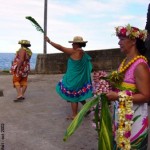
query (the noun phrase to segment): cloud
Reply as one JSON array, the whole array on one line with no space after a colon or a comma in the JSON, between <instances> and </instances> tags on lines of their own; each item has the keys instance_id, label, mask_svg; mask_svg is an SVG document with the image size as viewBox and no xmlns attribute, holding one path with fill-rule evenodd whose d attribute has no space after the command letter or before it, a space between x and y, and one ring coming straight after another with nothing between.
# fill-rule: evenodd
<instances>
[{"instance_id":1,"label":"cloud","mask_svg":"<svg viewBox=\"0 0 150 150\"><path fill-rule=\"evenodd\" d=\"M128 0L124 1L116 0L77 0L73 2L69 0L62 1L60 0L48 0L48 8L47 29L47 33L51 40L55 41L65 46L70 47L71 45L67 42L70 40L76 35L80 35L84 37L88 42L87 46L84 50L94 49L98 49L113 48L118 47L117 39L114 35L114 27L120 25L124 25L130 23L135 26L139 25L140 29L145 27L146 20L146 16L149 0ZM44 15L44 1L38 0L6 0L4 1L0 0L1 3L0 8L0 12L1 24L0 22L1 34L0 39L1 43L0 52L14 52L18 49L19 45L16 43L21 39L27 39L31 41L32 47L31 47L34 53L43 53L43 37L42 33L38 32L32 24L24 17L31 16L37 20L39 24L43 27ZM48 53L60 52L49 45L48 44L47 48ZM141 9L140 14L135 10L137 6ZM138 14L138 20L137 17L137 12Z\"/></svg>"}]
</instances>

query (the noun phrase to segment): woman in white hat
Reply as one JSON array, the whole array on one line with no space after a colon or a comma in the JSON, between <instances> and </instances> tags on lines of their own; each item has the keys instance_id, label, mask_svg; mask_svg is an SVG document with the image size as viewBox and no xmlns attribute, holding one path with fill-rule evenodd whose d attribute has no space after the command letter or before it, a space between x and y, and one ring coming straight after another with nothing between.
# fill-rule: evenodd
<instances>
[{"instance_id":1,"label":"woman in white hat","mask_svg":"<svg viewBox=\"0 0 150 150\"><path fill-rule=\"evenodd\" d=\"M88 54L83 51L82 47L85 47L87 42L86 40L85 42L81 36L75 36L72 41L69 41L69 43L72 43L72 48L67 48L60 45L51 41L48 37L45 38L48 43L52 46L61 51L67 54L69 54L70 58L69 56L67 67L67 70L65 74L56 87L56 90L59 95L65 100L71 102L72 114L72 115L67 117L67 119L75 119L73 118L77 115L78 109L78 102L80 102L83 104L84 104L86 99L91 97L93 96L92 92L91 73L92 69L91 58Z\"/></svg>"}]
</instances>

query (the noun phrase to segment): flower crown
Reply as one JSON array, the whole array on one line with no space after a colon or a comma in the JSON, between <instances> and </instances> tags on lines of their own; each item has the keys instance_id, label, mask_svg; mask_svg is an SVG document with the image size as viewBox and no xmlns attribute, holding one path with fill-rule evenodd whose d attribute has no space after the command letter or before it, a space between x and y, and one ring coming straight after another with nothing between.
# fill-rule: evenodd
<instances>
[{"instance_id":1,"label":"flower crown","mask_svg":"<svg viewBox=\"0 0 150 150\"><path fill-rule=\"evenodd\" d=\"M147 37L147 30L141 30L135 27L130 26L130 24L128 24L128 25L124 27L122 26L115 27L116 31L116 35L119 36L127 37L131 39L135 39L138 38L142 40L143 41L145 41Z\"/></svg>"}]
</instances>

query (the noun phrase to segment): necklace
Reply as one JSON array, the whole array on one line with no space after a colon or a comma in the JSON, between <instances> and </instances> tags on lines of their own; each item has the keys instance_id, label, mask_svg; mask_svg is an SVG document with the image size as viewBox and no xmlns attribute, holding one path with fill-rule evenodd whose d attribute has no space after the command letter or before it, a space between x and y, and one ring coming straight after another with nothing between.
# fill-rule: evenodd
<instances>
[{"instance_id":1,"label":"necklace","mask_svg":"<svg viewBox=\"0 0 150 150\"><path fill-rule=\"evenodd\" d=\"M119 147L121 149L126 150L130 150L131 148L131 144L130 139L132 127L133 122L132 118L133 120L134 111L132 110L133 104L133 96L132 98L133 93L130 91L125 91L127 90L123 91L122 91L118 93L119 98L118 115L118 128L116 133L116 137L117 147Z\"/></svg>"},{"instance_id":2,"label":"necklace","mask_svg":"<svg viewBox=\"0 0 150 150\"><path fill-rule=\"evenodd\" d=\"M119 71L121 73L125 72L136 60L141 58L145 60L147 62L148 62L146 57L143 56L143 55L139 55L135 57L131 60L125 65L125 61L128 59L126 57L122 62L120 66Z\"/></svg>"},{"instance_id":3,"label":"necklace","mask_svg":"<svg viewBox=\"0 0 150 150\"><path fill-rule=\"evenodd\" d=\"M29 48L25 47L21 47L21 49L24 49L30 57L31 55L32 57L32 52ZM18 53L18 52L20 49L15 52Z\"/></svg>"}]
</instances>

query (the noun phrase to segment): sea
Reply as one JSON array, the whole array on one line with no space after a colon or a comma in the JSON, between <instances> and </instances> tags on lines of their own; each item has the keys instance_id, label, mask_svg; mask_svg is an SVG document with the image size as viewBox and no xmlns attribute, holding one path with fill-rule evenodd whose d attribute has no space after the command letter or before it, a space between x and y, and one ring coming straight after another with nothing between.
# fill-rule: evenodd
<instances>
[{"instance_id":1,"label":"sea","mask_svg":"<svg viewBox=\"0 0 150 150\"><path fill-rule=\"evenodd\" d=\"M13 59L14 61L15 53L0 53L0 70L3 70L1 71L5 70L9 70L11 66ZM33 53L31 58L30 61L31 69L34 70L35 68L36 62L37 54L35 54Z\"/></svg>"}]
</instances>

